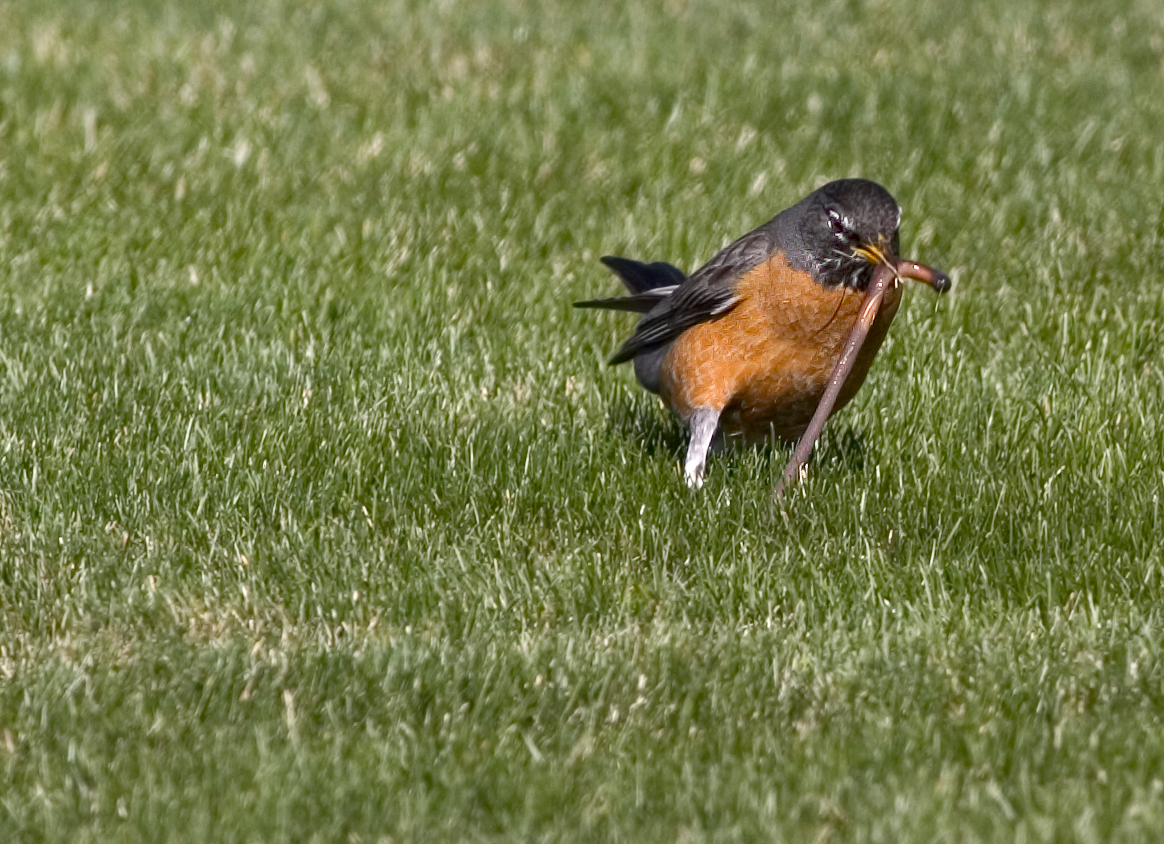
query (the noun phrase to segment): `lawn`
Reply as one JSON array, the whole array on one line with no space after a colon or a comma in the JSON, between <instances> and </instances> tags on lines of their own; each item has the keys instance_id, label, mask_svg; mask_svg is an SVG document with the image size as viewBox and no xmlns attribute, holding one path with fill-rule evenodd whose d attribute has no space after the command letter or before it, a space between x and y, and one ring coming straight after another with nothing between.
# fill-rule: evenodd
<instances>
[{"instance_id":1,"label":"lawn","mask_svg":"<svg viewBox=\"0 0 1164 844\"><path fill-rule=\"evenodd\" d=\"M949 2L534 2L8 0L0 3L0 839L16 842L771 841L1140 841L1164 829L1164 143L1164 19L1153 2ZM903 252L952 274L951 295L912 288L865 388L827 428L804 484L773 506L786 447L718 454L699 492L681 482L682 428L622 369L603 362L632 327L628 316L574 310L571 301L618 291L599 255L669 260L689 269L828 179L858 175L884 183L904 206Z\"/></svg>"}]
</instances>

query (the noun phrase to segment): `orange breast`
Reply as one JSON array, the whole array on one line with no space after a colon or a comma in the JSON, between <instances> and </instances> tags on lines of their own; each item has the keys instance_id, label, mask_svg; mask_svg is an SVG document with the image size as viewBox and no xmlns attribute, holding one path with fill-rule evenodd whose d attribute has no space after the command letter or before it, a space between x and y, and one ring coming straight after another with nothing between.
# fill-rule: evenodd
<instances>
[{"instance_id":1,"label":"orange breast","mask_svg":"<svg viewBox=\"0 0 1164 844\"><path fill-rule=\"evenodd\" d=\"M698 406L721 411L721 430L729 436L739 436L750 440L774 435L792 441L803 433L827 385L846 336L857 315L864 294L844 288L826 289L805 272L793 271L779 254L748 273L737 282L738 304L723 316L690 328L675 340L664 362L660 391L666 404L685 421ZM833 412L844 406L859 389L899 307L901 290L889 290Z\"/></svg>"}]
</instances>

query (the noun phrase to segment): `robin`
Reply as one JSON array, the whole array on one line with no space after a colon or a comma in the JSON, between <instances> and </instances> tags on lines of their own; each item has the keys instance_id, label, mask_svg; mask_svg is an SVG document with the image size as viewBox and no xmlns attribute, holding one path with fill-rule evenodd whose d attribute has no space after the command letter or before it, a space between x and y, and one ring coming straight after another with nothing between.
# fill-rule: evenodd
<instances>
[{"instance_id":1,"label":"robin","mask_svg":"<svg viewBox=\"0 0 1164 844\"><path fill-rule=\"evenodd\" d=\"M658 395L689 427L690 441L685 460L685 479L693 488L702 485L708 453L718 432L719 442L754 442L772 437L801 442L785 474L785 481L798 474L828 416L844 407L860 387L900 305L902 278L920 280L942 294L950 288L950 278L940 271L898 257L901 209L887 190L871 180L849 179L830 182L723 249L690 276L669 263L647 263L611 256L600 259L626 284L628 296L579 302L575 306L632 311L642 315L632 335L610 359L612 365L630 361L642 386Z\"/></svg>"}]
</instances>

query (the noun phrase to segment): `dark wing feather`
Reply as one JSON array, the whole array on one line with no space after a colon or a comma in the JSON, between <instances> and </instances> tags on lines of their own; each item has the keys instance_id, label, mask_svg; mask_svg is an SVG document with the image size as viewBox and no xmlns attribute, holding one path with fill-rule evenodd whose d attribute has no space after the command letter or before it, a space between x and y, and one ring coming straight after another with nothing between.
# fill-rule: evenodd
<instances>
[{"instance_id":1,"label":"dark wing feather","mask_svg":"<svg viewBox=\"0 0 1164 844\"><path fill-rule=\"evenodd\" d=\"M663 299L641 319L634 333L610 359L611 365L631 360L639 354L669 342L691 327L727 312L739 301L734 286L738 279L771 256L776 247L774 226L770 223L749 233L719 252L706 264L690 276L669 296Z\"/></svg>"},{"instance_id":2,"label":"dark wing feather","mask_svg":"<svg viewBox=\"0 0 1164 844\"><path fill-rule=\"evenodd\" d=\"M657 262L649 264L616 256L605 256L600 259L602 263L618 275L632 294L641 294L663 287L672 287L682 284L686 278L685 272L667 262Z\"/></svg>"},{"instance_id":3,"label":"dark wing feather","mask_svg":"<svg viewBox=\"0 0 1164 844\"><path fill-rule=\"evenodd\" d=\"M673 293L678 287L673 286L656 287L643 292L627 296L606 298L575 302L573 307L627 311L643 314L653 309L660 301Z\"/></svg>"}]
</instances>

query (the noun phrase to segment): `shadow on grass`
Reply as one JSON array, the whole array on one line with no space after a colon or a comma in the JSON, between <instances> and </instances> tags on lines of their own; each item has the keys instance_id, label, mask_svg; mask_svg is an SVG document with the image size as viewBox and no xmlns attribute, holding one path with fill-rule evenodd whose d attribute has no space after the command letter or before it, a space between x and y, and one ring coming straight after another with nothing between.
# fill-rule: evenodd
<instances>
[{"instance_id":1,"label":"shadow on grass","mask_svg":"<svg viewBox=\"0 0 1164 844\"><path fill-rule=\"evenodd\" d=\"M832 463L845 475L859 475L865 470L867 452L864 434L851 428L844 428L818 442L808 462L809 468ZM728 471L733 473L744 465L741 461L756 461L762 473L773 474L782 472L792 454L795 444L776 439L771 439L753 444L734 444L721 449L713 455L712 460L720 463Z\"/></svg>"},{"instance_id":2,"label":"shadow on grass","mask_svg":"<svg viewBox=\"0 0 1164 844\"><path fill-rule=\"evenodd\" d=\"M687 441L686 431L674 416L646 401L618 398L611 411L611 429L622 438L639 443L648 456L662 455L678 460L685 452Z\"/></svg>"},{"instance_id":3,"label":"shadow on grass","mask_svg":"<svg viewBox=\"0 0 1164 844\"><path fill-rule=\"evenodd\" d=\"M640 400L622 398L617 400L611 412L611 430L622 438L639 443L648 456L665 456L675 460L682 460L686 452L688 437L683 425L671 414ZM810 465L823 463L837 463L844 471L859 474L865 470L867 452L865 433L846 425L828 434L817 444L809 461ZM771 461L779 462L781 468L791 455L794 444L773 439L756 444L734 444L716 448L712 459L734 465L738 459L732 455L757 453L766 469Z\"/></svg>"},{"instance_id":4,"label":"shadow on grass","mask_svg":"<svg viewBox=\"0 0 1164 844\"><path fill-rule=\"evenodd\" d=\"M858 473L865 469L867 451L866 446L866 434L847 426L835 432L822 443L818 443L810 462L837 462L847 471Z\"/></svg>"}]
</instances>

